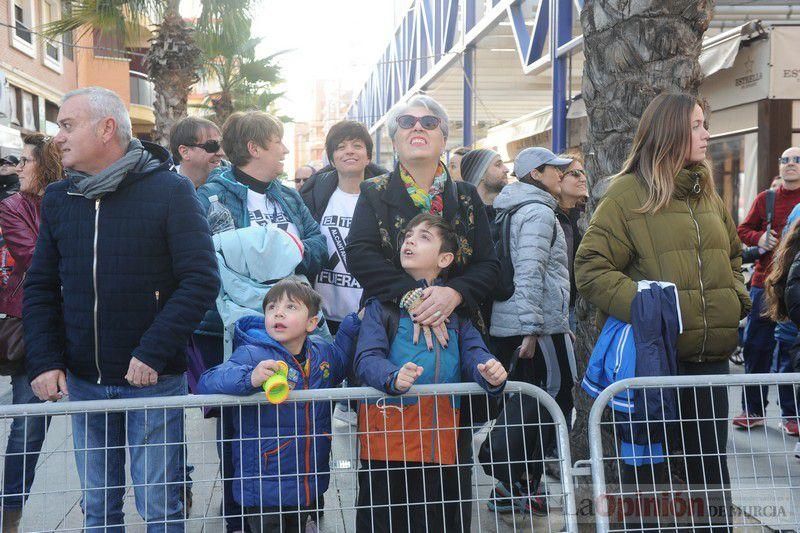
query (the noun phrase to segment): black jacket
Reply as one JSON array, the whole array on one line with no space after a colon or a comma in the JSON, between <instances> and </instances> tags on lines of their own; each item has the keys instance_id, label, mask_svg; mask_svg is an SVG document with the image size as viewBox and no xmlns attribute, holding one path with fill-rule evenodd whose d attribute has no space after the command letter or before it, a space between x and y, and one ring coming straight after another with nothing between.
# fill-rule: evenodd
<instances>
[{"instance_id":1,"label":"black jacket","mask_svg":"<svg viewBox=\"0 0 800 533\"><path fill-rule=\"evenodd\" d=\"M395 300L420 285L401 268L399 254L402 232L409 221L421 212L413 203L403 184L397 166L393 172L365 181L361 186L361 193L356 206L346 248L349 269L364 289L362 302L371 297L384 301ZM499 263L496 256L485 210L475 187L465 182L454 182L448 177L445 187L443 217L453 225L459 237L460 248L445 284L461 294L465 306L473 311L474 319L480 303L491 296L499 271Z\"/></svg>"},{"instance_id":2,"label":"black jacket","mask_svg":"<svg viewBox=\"0 0 800 533\"><path fill-rule=\"evenodd\" d=\"M784 296L787 311L789 319L800 328L800 252L794 258L788 274Z\"/></svg>"},{"instance_id":3,"label":"black jacket","mask_svg":"<svg viewBox=\"0 0 800 533\"><path fill-rule=\"evenodd\" d=\"M17 174L12 174L5 176L0 176L0 201L18 192L19 190L19 179Z\"/></svg>"},{"instance_id":4,"label":"black jacket","mask_svg":"<svg viewBox=\"0 0 800 533\"><path fill-rule=\"evenodd\" d=\"M338 174L335 168L329 165L309 178L300 190L301 197L311 213L314 219L319 223L323 216L332 195L335 191L338 185ZM365 179L369 179L389 172L387 170L371 162L365 169Z\"/></svg>"},{"instance_id":5,"label":"black jacket","mask_svg":"<svg viewBox=\"0 0 800 533\"><path fill-rule=\"evenodd\" d=\"M66 369L83 380L109 385L126 385L125 377L132 355L163 375L178 375L186 370L186 342L206 310L213 306L219 289L219 278L209 227L191 181L170 171L171 160L165 149L149 143L142 144L163 162L157 169L146 173L129 172L116 190L96 201L80 196L69 178L49 185L43 198L39 237L24 287L24 319L28 374L31 379L48 370Z\"/></svg>"},{"instance_id":6,"label":"black jacket","mask_svg":"<svg viewBox=\"0 0 800 533\"><path fill-rule=\"evenodd\" d=\"M570 307L574 306L577 295L577 291L574 272L574 264L576 251L580 244L582 238L582 234L578 226L578 221L581 215L581 208L575 208L565 211L559 207L556 210L556 215L564 233L567 244L567 255L570 283Z\"/></svg>"}]
</instances>

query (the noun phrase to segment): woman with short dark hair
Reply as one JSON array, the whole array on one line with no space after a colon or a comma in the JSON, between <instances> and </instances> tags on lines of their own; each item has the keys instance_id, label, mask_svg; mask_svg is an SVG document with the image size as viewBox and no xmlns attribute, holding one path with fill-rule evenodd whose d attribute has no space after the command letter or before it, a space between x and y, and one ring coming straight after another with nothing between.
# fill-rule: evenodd
<instances>
[{"instance_id":1,"label":"woman with short dark hair","mask_svg":"<svg viewBox=\"0 0 800 533\"><path fill-rule=\"evenodd\" d=\"M23 138L24 148L16 169L20 182L20 191L0 202L0 225L5 242L15 262L14 270L5 289L0 294L0 313L7 315L2 321L2 350L7 358L13 353L20 356L0 370L2 374L11 376L13 404L41 403L33 392L24 368L25 352L22 342L22 318L23 284L25 273L31 262L39 232L41 200L48 185L64 177L60 148L49 138L41 134L32 134ZM49 418L41 417L19 417L13 419L6 450L4 471L2 525L3 531L16 529L22 514L22 508L31 490L39 455L49 422Z\"/></svg>"},{"instance_id":2,"label":"woman with short dark hair","mask_svg":"<svg viewBox=\"0 0 800 533\"><path fill-rule=\"evenodd\" d=\"M364 179L372 158L373 142L367 128L359 122L344 120L333 125L326 136L325 145L328 159L334 167L330 170L316 174L301 188L301 196L314 217L327 241L327 255L313 284L323 299L323 311L331 333L335 334L341 321L350 313L358 310L362 292L361 286L349 271L345 249L345 243L349 233L354 210L360 194L360 186Z\"/></svg>"}]
</instances>

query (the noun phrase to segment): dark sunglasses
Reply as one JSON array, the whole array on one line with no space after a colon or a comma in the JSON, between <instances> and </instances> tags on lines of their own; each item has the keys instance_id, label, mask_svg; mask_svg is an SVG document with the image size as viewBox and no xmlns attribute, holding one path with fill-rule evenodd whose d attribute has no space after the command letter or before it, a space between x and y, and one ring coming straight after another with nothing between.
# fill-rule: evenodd
<instances>
[{"instance_id":1,"label":"dark sunglasses","mask_svg":"<svg viewBox=\"0 0 800 533\"><path fill-rule=\"evenodd\" d=\"M200 144L186 144L185 146L191 147L195 147L203 149L206 153L215 153L219 151L221 147L220 142L216 140L209 140L204 143Z\"/></svg>"},{"instance_id":2,"label":"dark sunglasses","mask_svg":"<svg viewBox=\"0 0 800 533\"><path fill-rule=\"evenodd\" d=\"M420 117L406 114L398 116L396 120L399 127L403 129L411 129L418 123L426 130L434 130L441 125L441 119L432 115L427 115Z\"/></svg>"},{"instance_id":3,"label":"dark sunglasses","mask_svg":"<svg viewBox=\"0 0 800 533\"><path fill-rule=\"evenodd\" d=\"M780 164L787 164L790 162L797 163L795 164L800 164L800 156L793 156L789 157L779 157L778 159Z\"/></svg>"}]
</instances>

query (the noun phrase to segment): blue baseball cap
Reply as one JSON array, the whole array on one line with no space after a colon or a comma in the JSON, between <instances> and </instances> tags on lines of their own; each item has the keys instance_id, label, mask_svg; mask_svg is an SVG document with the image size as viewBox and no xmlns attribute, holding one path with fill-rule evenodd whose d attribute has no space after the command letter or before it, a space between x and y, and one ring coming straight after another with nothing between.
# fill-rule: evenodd
<instances>
[{"instance_id":1,"label":"blue baseball cap","mask_svg":"<svg viewBox=\"0 0 800 533\"><path fill-rule=\"evenodd\" d=\"M542 165L561 166L566 166L571 164L574 160L566 158L560 158L551 151L545 148L539 147L531 147L523 150L516 156L514 163L514 170L513 175L518 178L523 178Z\"/></svg>"}]
</instances>

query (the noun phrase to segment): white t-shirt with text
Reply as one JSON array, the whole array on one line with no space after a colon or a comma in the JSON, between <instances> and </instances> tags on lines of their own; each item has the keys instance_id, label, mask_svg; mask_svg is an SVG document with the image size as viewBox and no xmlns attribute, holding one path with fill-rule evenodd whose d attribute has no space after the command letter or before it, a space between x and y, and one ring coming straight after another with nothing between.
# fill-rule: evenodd
<instances>
[{"instance_id":1,"label":"white t-shirt with text","mask_svg":"<svg viewBox=\"0 0 800 533\"><path fill-rule=\"evenodd\" d=\"M321 220L320 228L327 241L328 257L316 279L315 288L322 296L324 313L326 318L338 322L342 321L349 313L357 311L363 290L353 275L348 272L345 245L359 193L347 193L337 188L332 195Z\"/></svg>"},{"instance_id":2,"label":"white t-shirt with text","mask_svg":"<svg viewBox=\"0 0 800 533\"><path fill-rule=\"evenodd\" d=\"M299 232L295 224L291 222L284 212L279 203L268 198L266 194L261 194L248 188L247 197L247 207L251 226L257 225L266 226L273 224L286 231L300 238Z\"/></svg>"}]
</instances>

